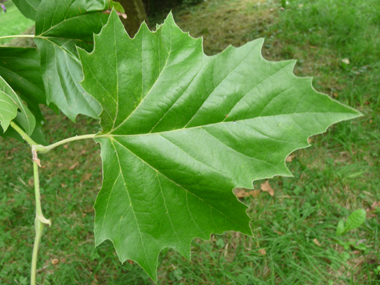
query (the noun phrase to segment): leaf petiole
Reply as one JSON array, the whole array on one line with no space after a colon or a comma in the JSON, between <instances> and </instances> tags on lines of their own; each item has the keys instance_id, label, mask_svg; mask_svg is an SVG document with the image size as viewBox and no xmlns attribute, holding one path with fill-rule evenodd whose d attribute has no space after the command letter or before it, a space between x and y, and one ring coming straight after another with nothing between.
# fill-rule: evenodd
<instances>
[{"instance_id":1,"label":"leaf petiole","mask_svg":"<svg viewBox=\"0 0 380 285\"><path fill-rule=\"evenodd\" d=\"M36 152L41 153L41 154L46 153L55 148L61 145L63 145L69 142L86 139L90 139L94 138L97 134L90 134L78 136L73 137L62 140L47 146L45 146L38 144L31 139L19 126L12 121L10 124L20 135Z\"/></svg>"},{"instance_id":2,"label":"leaf petiole","mask_svg":"<svg viewBox=\"0 0 380 285\"><path fill-rule=\"evenodd\" d=\"M31 285L36 285L36 277L37 259L39 246L45 224L51 226L51 221L45 218L42 212L41 204L39 176L38 169L39 167L36 161L34 161L33 164L34 181L35 193L36 212L35 225L35 239L33 247L32 261L31 272ZM32 146L33 157L36 157L36 151Z\"/></svg>"},{"instance_id":3,"label":"leaf petiole","mask_svg":"<svg viewBox=\"0 0 380 285\"><path fill-rule=\"evenodd\" d=\"M22 138L31 146L37 145L37 143L32 140L17 124L12 121L10 123L11 127L16 130L18 134L19 133Z\"/></svg>"},{"instance_id":4,"label":"leaf petiole","mask_svg":"<svg viewBox=\"0 0 380 285\"><path fill-rule=\"evenodd\" d=\"M39 145L35 145L35 150L42 154L45 153L46 153L53 149L57 147L65 144L69 142L86 139L90 139L95 137L97 135L95 134L87 134L89 135L85 135L77 136L73 137L62 140L47 146Z\"/></svg>"},{"instance_id":5,"label":"leaf petiole","mask_svg":"<svg viewBox=\"0 0 380 285\"><path fill-rule=\"evenodd\" d=\"M34 35L7 35L9 36L4 36L0 37L0 39L16 38L33 38L36 36Z\"/></svg>"}]
</instances>

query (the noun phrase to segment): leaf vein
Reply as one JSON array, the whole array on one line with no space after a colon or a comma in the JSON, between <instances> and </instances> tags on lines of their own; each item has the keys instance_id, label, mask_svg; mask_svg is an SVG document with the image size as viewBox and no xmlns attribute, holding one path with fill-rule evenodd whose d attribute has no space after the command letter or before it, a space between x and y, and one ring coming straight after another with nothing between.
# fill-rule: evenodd
<instances>
[{"instance_id":1,"label":"leaf vein","mask_svg":"<svg viewBox=\"0 0 380 285\"><path fill-rule=\"evenodd\" d=\"M142 245L144 245L140 227L136 216L130 195L127 189L126 188L126 192L128 196L130 202L130 206L132 209L132 211L135 221L139 234L141 242ZM116 141L117 140L111 140L111 142L116 154L120 170L120 173L121 175L125 185L126 185L126 181L122 172L122 168L120 160L119 155L114 144L115 141L119 144L121 145L120 143ZM148 261L149 260L147 256L146 250L144 246L142 246L143 249L146 261Z\"/></svg>"},{"instance_id":2,"label":"leaf vein","mask_svg":"<svg viewBox=\"0 0 380 285\"><path fill-rule=\"evenodd\" d=\"M121 143L114 139L111 141L114 141L127 150L132 154L139 159L148 166L152 169L159 173L165 177L170 181L184 190L188 192L198 199L205 203L206 204L211 208L218 212L223 216L234 223L237 224L243 228L247 227L245 226L247 225L240 225L237 221L232 219L224 213L197 195L176 182L155 168L125 146L121 144Z\"/></svg>"}]
</instances>

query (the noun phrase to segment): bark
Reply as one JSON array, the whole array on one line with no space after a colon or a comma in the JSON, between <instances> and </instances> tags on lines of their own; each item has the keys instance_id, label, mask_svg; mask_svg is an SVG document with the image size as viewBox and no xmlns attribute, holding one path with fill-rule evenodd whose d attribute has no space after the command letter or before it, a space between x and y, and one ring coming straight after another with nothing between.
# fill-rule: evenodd
<instances>
[{"instance_id":1,"label":"bark","mask_svg":"<svg viewBox=\"0 0 380 285\"><path fill-rule=\"evenodd\" d=\"M121 18L122 21L130 37L134 37L134 36L137 32L142 22L145 21L147 24L148 22L147 16L142 0L119 0L120 4L122 5L125 10L125 12L127 15L127 19L125 19Z\"/></svg>"}]
</instances>

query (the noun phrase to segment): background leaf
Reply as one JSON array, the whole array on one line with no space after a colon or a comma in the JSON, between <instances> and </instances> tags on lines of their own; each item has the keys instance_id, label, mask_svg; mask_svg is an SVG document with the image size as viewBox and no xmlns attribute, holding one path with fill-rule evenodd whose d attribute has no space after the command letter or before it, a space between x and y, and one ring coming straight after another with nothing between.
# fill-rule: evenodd
<instances>
[{"instance_id":1,"label":"background leaf","mask_svg":"<svg viewBox=\"0 0 380 285\"><path fill-rule=\"evenodd\" d=\"M245 212L246 207L237 200L231 190L236 187L252 188L252 180L267 178L277 175L291 175L285 165L285 157L295 149L308 147L307 138L312 135L323 132L330 124L357 117L359 113L315 91L311 86L311 78L298 78L293 75L294 61L268 62L261 57L262 40L253 41L237 49L230 47L217 56L207 57L202 50L202 42L189 37L176 26L171 15L153 34L144 24L134 39L130 39L114 11L107 24L96 38L94 51L90 54L83 50L79 51L85 76L82 86L97 99L103 108L100 118L103 131L95 138L102 145L103 175L103 185L96 202L95 236L97 245L106 239L111 239L122 262L128 259L137 261L155 281L158 255L164 247L172 247L186 257L190 257L190 242L194 237L208 238L211 233L221 233L228 230L235 230L250 235L249 220Z\"/></svg>"},{"instance_id":2,"label":"background leaf","mask_svg":"<svg viewBox=\"0 0 380 285\"><path fill-rule=\"evenodd\" d=\"M98 103L88 94L83 89L79 83L82 79L82 68L76 52L76 45L89 50L92 48L92 34L99 32L109 16L101 12L107 8L107 1L55 0L43 0L40 5L36 16L36 36L35 40L41 55L41 68L46 92L47 104L54 103L67 116L74 121L78 114L82 114L96 118L101 109Z\"/></svg>"},{"instance_id":3,"label":"background leaf","mask_svg":"<svg viewBox=\"0 0 380 285\"><path fill-rule=\"evenodd\" d=\"M30 110L36 115L42 118L42 115L39 108L39 104L43 104L46 105L46 99L40 66L40 59L39 54L35 48L0 47L0 74L9 84L16 93L27 103Z\"/></svg>"},{"instance_id":4,"label":"background leaf","mask_svg":"<svg viewBox=\"0 0 380 285\"><path fill-rule=\"evenodd\" d=\"M366 216L366 211L363 209L359 209L350 214L350 215L347 219L347 221L345 227L345 232L355 229L359 227L365 222Z\"/></svg>"},{"instance_id":5,"label":"background leaf","mask_svg":"<svg viewBox=\"0 0 380 285\"><path fill-rule=\"evenodd\" d=\"M15 4L20 11L25 17L35 21L36 16L38 8L41 2L41 0L13 0L12 2Z\"/></svg>"},{"instance_id":6,"label":"background leaf","mask_svg":"<svg viewBox=\"0 0 380 285\"><path fill-rule=\"evenodd\" d=\"M17 115L17 111L18 107L15 101L11 99L9 95L8 94L1 91L0 92L0 124L5 132L7 129L10 123Z\"/></svg>"},{"instance_id":7,"label":"background leaf","mask_svg":"<svg viewBox=\"0 0 380 285\"><path fill-rule=\"evenodd\" d=\"M36 123L33 115L30 111L25 105L19 97L12 89L2 77L0 77L0 99L1 105L0 109L1 115L0 115L2 127L5 133L9 125L10 121L15 120L24 130L27 134L31 135L34 129ZM21 112L17 112L18 109Z\"/></svg>"},{"instance_id":8,"label":"background leaf","mask_svg":"<svg viewBox=\"0 0 380 285\"><path fill-rule=\"evenodd\" d=\"M344 220L339 220L337 227L336 235L339 236L343 234L344 234L345 230L345 224Z\"/></svg>"},{"instance_id":9,"label":"background leaf","mask_svg":"<svg viewBox=\"0 0 380 285\"><path fill-rule=\"evenodd\" d=\"M0 47L0 76L2 76L4 80L8 82L10 86L27 105L29 110L32 112L36 120L36 125L31 136L33 140L38 143L45 144L45 140L42 131L42 123L44 119L39 106L41 104L47 105L40 65L40 57L38 51L34 48ZM9 136L17 139L22 140L21 136L11 128L6 133L0 135L5 137ZM51 105L50 107L55 107Z\"/></svg>"},{"instance_id":10,"label":"background leaf","mask_svg":"<svg viewBox=\"0 0 380 285\"><path fill-rule=\"evenodd\" d=\"M111 10L112 8L116 10L115 11L122 13L125 13L125 10L122 5L118 2L114 1L110 1L110 3L109 3Z\"/></svg>"}]
</instances>

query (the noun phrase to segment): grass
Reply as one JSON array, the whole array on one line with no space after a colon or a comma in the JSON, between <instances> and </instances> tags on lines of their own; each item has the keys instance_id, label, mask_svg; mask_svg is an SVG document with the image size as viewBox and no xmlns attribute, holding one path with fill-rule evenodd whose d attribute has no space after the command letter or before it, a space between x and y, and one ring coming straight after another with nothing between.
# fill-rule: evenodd
<instances>
[{"instance_id":1,"label":"grass","mask_svg":"<svg viewBox=\"0 0 380 285\"><path fill-rule=\"evenodd\" d=\"M193 36L204 36L205 52L210 55L220 51L230 44L237 46L258 37L266 37L263 52L264 57L271 60L298 58L295 73L300 76L314 76L314 85L316 89L360 110L365 115L357 120L337 124L326 133L312 138L312 147L306 150L297 151L288 165L294 175L293 179L277 177L269 181L276 192L274 198L265 193L255 198L243 198L250 207L249 213L252 218L253 238L232 232L221 235L213 235L209 241L195 240L192 246L193 257L190 262L168 248L160 254L159 284L380 284L379 229L379 208L371 208L372 203L380 200L380 147L380 71L380 42L379 33L380 13L374 0L350 1L317 0L313 1L290 0L284 10L280 9L280 1L247 1L210 0L199 5L173 10L179 25ZM52 228L46 230L43 237L38 266L41 270L38 277L41 284L153 284L136 263L120 265L110 241L94 249L93 224L94 215L92 207L101 183L101 170L98 146L90 141L75 142L41 158L43 167L41 171L43 208L47 217L53 220ZM28 284L29 265L34 235L33 223L34 211L29 148L20 142L1 140L0 175L0 284ZM50 143L70 136L96 132L98 128L95 121L82 117L75 126L61 114L57 116L47 111L46 136ZM338 238L335 234L337 222L358 208L369 209L368 218L360 228ZM254 188L259 188L261 181L257 181Z\"/></svg>"},{"instance_id":2,"label":"grass","mask_svg":"<svg viewBox=\"0 0 380 285\"><path fill-rule=\"evenodd\" d=\"M6 6L7 11L5 14L1 8L0 13L0 36L13 35L17 35L22 33L34 24L34 21L26 18L21 14L12 1L8 1L3 4ZM4 44L10 41L12 39L0 39L0 44Z\"/></svg>"}]
</instances>

